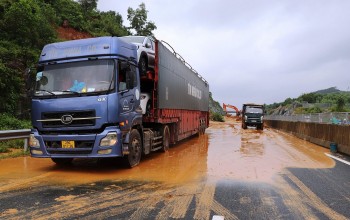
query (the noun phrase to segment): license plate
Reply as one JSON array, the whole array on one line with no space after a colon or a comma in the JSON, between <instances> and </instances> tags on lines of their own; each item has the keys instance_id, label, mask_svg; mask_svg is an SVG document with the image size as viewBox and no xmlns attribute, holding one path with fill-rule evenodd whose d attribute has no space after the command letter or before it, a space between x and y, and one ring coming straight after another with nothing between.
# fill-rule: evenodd
<instances>
[{"instance_id":1,"label":"license plate","mask_svg":"<svg viewBox=\"0 0 350 220\"><path fill-rule=\"evenodd\" d=\"M75 148L75 142L73 141L63 141L61 142L62 148Z\"/></svg>"},{"instance_id":2,"label":"license plate","mask_svg":"<svg viewBox=\"0 0 350 220\"><path fill-rule=\"evenodd\" d=\"M252 122L256 122L256 120L252 120Z\"/></svg>"}]
</instances>

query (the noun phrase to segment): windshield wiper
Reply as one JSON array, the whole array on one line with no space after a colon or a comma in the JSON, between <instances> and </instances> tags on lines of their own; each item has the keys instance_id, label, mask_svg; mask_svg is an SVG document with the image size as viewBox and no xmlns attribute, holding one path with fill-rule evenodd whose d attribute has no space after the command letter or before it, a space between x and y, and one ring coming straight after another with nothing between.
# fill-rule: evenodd
<instances>
[{"instance_id":1,"label":"windshield wiper","mask_svg":"<svg viewBox=\"0 0 350 220\"><path fill-rule=\"evenodd\" d=\"M68 90L65 90L61 92L67 92L75 94L81 94L79 92L75 91Z\"/></svg>"},{"instance_id":2,"label":"windshield wiper","mask_svg":"<svg viewBox=\"0 0 350 220\"><path fill-rule=\"evenodd\" d=\"M36 90L36 92L45 92L50 94L56 96L56 94L50 91L46 90Z\"/></svg>"}]
</instances>

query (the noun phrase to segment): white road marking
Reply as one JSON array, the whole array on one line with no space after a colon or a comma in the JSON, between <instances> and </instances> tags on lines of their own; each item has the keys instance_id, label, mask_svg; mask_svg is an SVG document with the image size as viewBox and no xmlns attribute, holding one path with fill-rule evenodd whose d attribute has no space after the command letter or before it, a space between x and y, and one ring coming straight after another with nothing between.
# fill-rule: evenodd
<instances>
[{"instance_id":1,"label":"white road marking","mask_svg":"<svg viewBox=\"0 0 350 220\"><path fill-rule=\"evenodd\" d=\"M214 215L212 219L213 220L224 220L224 216Z\"/></svg>"},{"instance_id":2,"label":"white road marking","mask_svg":"<svg viewBox=\"0 0 350 220\"><path fill-rule=\"evenodd\" d=\"M337 157L329 154L327 153L324 154L327 155L327 156L339 161L344 163L348 165L350 165L350 162L347 161Z\"/></svg>"}]
</instances>

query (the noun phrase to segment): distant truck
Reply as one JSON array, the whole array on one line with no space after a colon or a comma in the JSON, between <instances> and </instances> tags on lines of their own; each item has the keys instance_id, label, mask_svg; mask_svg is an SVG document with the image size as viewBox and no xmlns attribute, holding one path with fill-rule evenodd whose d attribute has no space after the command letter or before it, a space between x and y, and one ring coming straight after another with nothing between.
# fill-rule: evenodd
<instances>
[{"instance_id":1,"label":"distant truck","mask_svg":"<svg viewBox=\"0 0 350 220\"><path fill-rule=\"evenodd\" d=\"M209 123L209 84L182 59L178 58L177 53L171 51L161 41L155 40L155 61L154 70L140 76L137 60L137 47L117 37L100 37L55 43L47 45L43 48L38 64L34 88L32 90L32 103L31 116L33 128L30 137L30 152L32 157L41 158L51 158L55 163L63 165L71 163L74 158L101 158L122 157L128 167L133 167L139 164L141 156L157 150L168 151L170 145L193 135L204 133ZM141 106L149 108L143 110Z\"/></svg>"},{"instance_id":2,"label":"distant truck","mask_svg":"<svg viewBox=\"0 0 350 220\"><path fill-rule=\"evenodd\" d=\"M242 111L242 127L243 129L247 129L247 126L254 126L258 129L256 130L263 130L264 126L263 118L264 116L264 105L254 104L250 103L252 104L243 104Z\"/></svg>"}]
</instances>

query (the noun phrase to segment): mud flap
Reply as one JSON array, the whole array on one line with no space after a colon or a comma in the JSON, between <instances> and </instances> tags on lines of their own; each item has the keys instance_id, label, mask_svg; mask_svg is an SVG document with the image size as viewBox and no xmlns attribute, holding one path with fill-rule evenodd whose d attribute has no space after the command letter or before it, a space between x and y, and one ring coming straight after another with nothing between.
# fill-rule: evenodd
<instances>
[{"instance_id":1,"label":"mud flap","mask_svg":"<svg viewBox=\"0 0 350 220\"><path fill-rule=\"evenodd\" d=\"M122 154L125 155L129 155L130 151L129 153L129 140L130 132L126 133L126 134L123 140L122 147Z\"/></svg>"}]
</instances>

